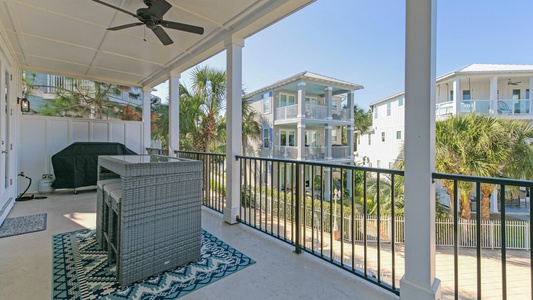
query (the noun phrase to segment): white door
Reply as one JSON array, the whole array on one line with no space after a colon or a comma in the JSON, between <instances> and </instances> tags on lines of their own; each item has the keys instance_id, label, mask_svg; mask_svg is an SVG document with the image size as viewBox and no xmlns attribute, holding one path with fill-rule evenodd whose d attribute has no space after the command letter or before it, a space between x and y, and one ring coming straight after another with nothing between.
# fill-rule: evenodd
<instances>
[{"instance_id":1,"label":"white door","mask_svg":"<svg viewBox=\"0 0 533 300\"><path fill-rule=\"evenodd\" d=\"M2 71L0 74L0 99L1 103L0 114L0 184L0 208L4 208L9 199L9 195L10 187L12 183L9 177L10 163L9 157L10 153L10 143L9 139L10 109L9 105L10 93L10 74L6 71ZM0 209L0 223L3 221L2 211ZM0 70L4 70L1 67Z\"/></svg>"}]
</instances>

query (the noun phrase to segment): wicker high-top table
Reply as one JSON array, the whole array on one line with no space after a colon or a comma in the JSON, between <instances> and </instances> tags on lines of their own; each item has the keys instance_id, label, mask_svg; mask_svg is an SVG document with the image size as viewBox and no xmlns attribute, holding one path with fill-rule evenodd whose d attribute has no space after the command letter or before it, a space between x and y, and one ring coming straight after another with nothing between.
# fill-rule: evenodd
<instances>
[{"instance_id":1,"label":"wicker high-top table","mask_svg":"<svg viewBox=\"0 0 533 300\"><path fill-rule=\"evenodd\" d=\"M117 245L117 278L120 285L125 286L200 258L201 236L201 200L202 166L201 161L154 155L127 155L123 156L99 156L98 163L98 176L107 170L120 175L122 187L122 198L120 206L120 218L117 226L119 231Z\"/></svg>"}]
</instances>

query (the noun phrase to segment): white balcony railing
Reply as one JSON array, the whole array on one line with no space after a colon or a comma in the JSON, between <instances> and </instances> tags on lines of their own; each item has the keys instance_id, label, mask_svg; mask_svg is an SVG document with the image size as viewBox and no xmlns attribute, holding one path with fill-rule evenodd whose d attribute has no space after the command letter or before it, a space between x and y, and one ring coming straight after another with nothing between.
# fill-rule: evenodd
<instances>
[{"instance_id":1,"label":"white balcony railing","mask_svg":"<svg viewBox=\"0 0 533 300\"><path fill-rule=\"evenodd\" d=\"M497 106L495 109L492 100L464 100L459 103L459 113L499 114L502 115L523 115L532 113L530 109L530 99L504 99L497 101ZM436 104L436 116L454 115L453 101L448 102L445 102Z\"/></svg>"},{"instance_id":2,"label":"white balcony railing","mask_svg":"<svg viewBox=\"0 0 533 300\"><path fill-rule=\"evenodd\" d=\"M508 99L506 100L498 100L498 114L509 114L513 115L528 114L530 113L530 100L528 99Z\"/></svg>"},{"instance_id":3,"label":"white balcony railing","mask_svg":"<svg viewBox=\"0 0 533 300\"><path fill-rule=\"evenodd\" d=\"M298 109L298 105L291 105L289 106L285 106L276 108L276 120L283 120L292 119L297 117Z\"/></svg>"},{"instance_id":4,"label":"white balcony railing","mask_svg":"<svg viewBox=\"0 0 533 300\"><path fill-rule=\"evenodd\" d=\"M325 158L325 147L321 146L314 146L312 147L306 147L305 150L305 159L308 160L324 160Z\"/></svg>"},{"instance_id":5,"label":"white balcony railing","mask_svg":"<svg viewBox=\"0 0 533 300\"><path fill-rule=\"evenodd\" d=\"M306 118L311 119L326 119L327 115L327 108L326 106L316 105L306 105Z\"/></svg>"},{"instance_id":6,"label":"white balcony railing","mask_svg":"<svg viewBox=\"0 0 533 300\"><path fill-rule=\"evenodd\" d=\"M469 113L490 114L492 111L491 104L491 100L463 100L460 104L459 108L459 112L462 113Z\"/></svg>"},{"instance_id":7,"label":"white balcony railing","mask_svg":"<svg viewBox=\"0 0 533 300\"><path fill-rule=\"evenodd\" d=\"M343 108L343 109L335 111L332 112L332 119L335 120L346 121L348 120L349 112L347 108Z\"/></svg>"},{"instance_id":8,"label":"white balcony railing","mask_svg":"<svg viewBox=\"0 0 533 300\"><path fill-rule=\"evenodd\" d=\"M276 158L297 159L298 155L298 147L294 146L273 146L273 152L274 150L273 157Z\"/></svg>"},{"instance_id":9,"label":"white balcony railing","mask_svg":"<svg viewBox=\"0 0 533 300\"><path fill-rule=\"evenodd\" d=\"M332 149L331 154L333 159L338 159L349 158L350 154L350 147L348 146L333 146Z\"/></svg>"}]
</instances>

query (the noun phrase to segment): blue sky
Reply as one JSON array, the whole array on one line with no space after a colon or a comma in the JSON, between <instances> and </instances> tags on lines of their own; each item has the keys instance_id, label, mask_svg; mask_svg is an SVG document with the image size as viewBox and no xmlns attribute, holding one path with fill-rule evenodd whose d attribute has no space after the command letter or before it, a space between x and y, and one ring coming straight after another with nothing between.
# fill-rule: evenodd
<instances>
[{"instance_id":1,"label":"blue sky","mask_svg":"<svg viewBox=\"0 0 533 300\"><path fill-rule=\"evenodd\" d=\"M250 92L303 71L308 71L363 85L365 89L355 92L356 104L366 109L370 103L404 90L404 76L405 0L319 0L300 11L247 39L243 51L243 82L245 91ZM533 12L533 0L442 0L438 2L437 31L437 76L472 63L519 64L533 64L533 24L530 17ZM225 51L202 63L220 69L225 69ZM158 86L158 95L164 98L168 95L167 85ZM182 74L181 81L188 85L190 70Z\"/></svg>"}]
</instances>

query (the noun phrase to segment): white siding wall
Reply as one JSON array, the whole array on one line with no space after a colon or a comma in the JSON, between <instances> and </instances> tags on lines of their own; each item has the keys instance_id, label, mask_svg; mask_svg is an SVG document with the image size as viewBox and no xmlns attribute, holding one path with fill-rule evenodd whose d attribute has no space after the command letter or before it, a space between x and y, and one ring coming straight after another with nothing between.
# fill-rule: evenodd
<instances>
[{"instance_id":1,"label":"white siding wall","mask_svg":"<svg viewBox=\"0 0 533 300\"><path fill-rule=\"evenodd\" d=\"M373 123L371 135L371 145L368 144L368 134L363 134L360 138L360 142L358 145L358 153L359 159L365 156L369 158L372 167L389 168L390 164L394 163L403 145L404 133L404 105L399 106L398 98L381 103L373 107L378 110L378 118L375 118L373 113ZM387 116L387 103L390 103L390 116ZM397 131L401 131L401 139L396 138ZM385 141L382 141L382 133L385 133ZM378 159L380 162L378 167Z\"/></svg>"},{"instance_id":2,"label":"white siding wall","mask_svg":"<svg viewBox=\"0 0 533 300\"><path fill-rule=\"evenodd\" d=\"M119 142L139 154L144 152L142 143L143 139L142 122L134 121L120 121L98 120L80 119L53 117L29 116L22 116L20 122L20 160L19 171L23 172L33 180L32 184L28 192L36 192L42 174L46 174L53 173L53 168L51 162L51 156L63 149L74 142ZM18 190L21 192L27 187L28 181L22 178L19 182Z\"/></svg>"}]
</instances>

